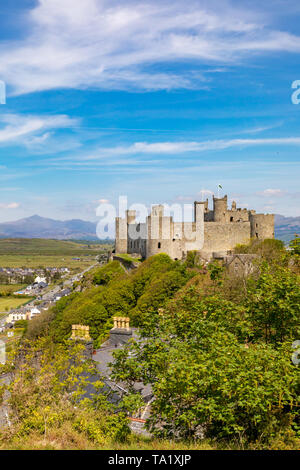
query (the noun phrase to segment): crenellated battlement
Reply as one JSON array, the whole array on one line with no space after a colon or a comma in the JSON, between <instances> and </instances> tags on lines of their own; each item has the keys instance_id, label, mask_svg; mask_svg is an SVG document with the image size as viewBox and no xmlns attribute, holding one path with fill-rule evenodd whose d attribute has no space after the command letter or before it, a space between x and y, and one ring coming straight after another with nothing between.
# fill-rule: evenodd
<instances>
[{"instance_id":1,"label":"crenellated battlement","mask_svg":"<svg viewBox=\"0 0 300 470\"><path fill-rule=\"evenodd\" d=\"M251 238L265 239L274 237L274 214L257 214L255 210L250 210L246 208L238 208L236 202L232 201L230 209L228 206L228 195L220 198L213 196L212 201L212 209L209 209L209 201L194 201L194 220L190 222L174 222L172 215L166 215L164 205L154 205L144 223L136 223L136 211L126 211L125 218L116 217L116 253L138 254L145 258L160 253L165 253L174 259L184 259L188 251L194 250L199 251L203 258L210 259L213 252L226 252L231 250L238 244L244 244L249 242ZM202 231L204 226L204 241L198 236L198 231ZM195 239L190 238L192 234L196 234ZM133 237L133 232L138 235Z\"/></svg>"}]
</instances>

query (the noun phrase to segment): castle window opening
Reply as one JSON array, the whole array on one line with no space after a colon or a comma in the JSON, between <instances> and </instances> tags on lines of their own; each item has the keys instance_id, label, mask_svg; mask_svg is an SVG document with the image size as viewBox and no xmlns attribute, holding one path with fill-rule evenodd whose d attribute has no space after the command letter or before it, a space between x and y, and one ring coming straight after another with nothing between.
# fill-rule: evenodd
<instances>
[{"instance_id":1,"label":"castle window opening","mask_svg":"<svg viewBox=\"0 0 300 470\"><path fill-rule=\"evenodd\" d=\"M158 246L158 248L161 248L161 243L159 241Z\"/></svg>"},{"instance_id":2,"label":"castle window opening","mask_svg":"<svg viewBox=\"0 0 300 470\"><path fill-rule=\"evenodd\" d=\"M230 222L233 222L233 217L230 217Z\"/></svg>"}]
</instances>

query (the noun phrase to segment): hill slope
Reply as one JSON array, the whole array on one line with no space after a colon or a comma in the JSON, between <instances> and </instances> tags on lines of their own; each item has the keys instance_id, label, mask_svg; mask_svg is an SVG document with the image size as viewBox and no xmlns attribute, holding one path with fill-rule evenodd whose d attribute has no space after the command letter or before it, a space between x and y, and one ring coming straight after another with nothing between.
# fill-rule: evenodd
<instances>
[{"instance_id":1,"label":"hill slope","mask_svg":"<svg viewBox=\"0 0 300 470\"><path fill-rule=\"evenodd\" d=\"M275 237L284 241L287 242L294 238L295 234L300 234L300 217L287 217L280 215L276 214L275 217Z\"/></svg>"}]
</instances>

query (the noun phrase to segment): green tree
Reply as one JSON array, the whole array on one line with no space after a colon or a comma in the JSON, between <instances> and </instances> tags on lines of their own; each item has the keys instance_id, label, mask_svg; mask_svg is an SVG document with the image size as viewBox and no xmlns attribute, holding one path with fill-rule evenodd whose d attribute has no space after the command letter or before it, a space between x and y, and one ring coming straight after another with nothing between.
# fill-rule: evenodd
<instances>
[{"instance_id":1,"label":"green tree","mask_svg":"<svg viewBox=\"0 0 300 470\"><path fill-rule=\"evenodd\" d=\"M118 412L114 406L110 404L103 390L103 383L97 372L94 363L86 359L83 352L84 348L82 344L70 341L56 346L44 340L22 343L21 359L16 355L15 361L14 378L8 388L9 392L10 428L0 436L0 445L9 440L13 441L33 433L36 439L43 437L45 443L49 434L60 435L59 430L67 429L71 439L81 434L89 441L99 446L108 445L113 441L121 442L127 439L130 433L127 416L122 412ZM87 389L89 391L92 383L94 392L86 397Z\"/></svg>"},{"instance_id":2,"label":"green tree","mask_svg":"<svg viewBox=\"0 0 300 470\"><path fill-rule=\"evenodd\" d=\"M300 255L300 239L299 235L296 234L294 239L290 241L290 243L289 245L292 251L292 254L296 255Z\"/></svg>"},{"instance_id":3,"label":"green tree","mask_svg":"<svg viewBox=\"0 0 300 470\"><path fill-rule=\"evenodd\" d=\"M146 384L151 384L155 398L151 405L151 415L146 425L154 435L171 439L177 438L194 439L202 435L221 439L236 440L243 446L253 442L267 443L282 431L293 433L292 426L296 424L299 402L298 372L290 360L290 344L277 350L270 345L261 344L249 346L238 341L234 334L221 327L217 329L209 320L205 326L205 321L194 322L188 334L183 340L182 334L177 336L175 329L168 320L166 331L163 319L150 339L149 335L142 342L131 345L127 349L116 352L115 377L125 382L134 397L136 393L133 388L134 381L142 381Z\"/></svg>"},{"instance_id":4,"label":"green tree","mask_svg":"<svg viewBox=\"0 0 300 470\"><path fill-rule=\"evenodd\" d=\"M247 305L249 316L253 329L253 334L255 339L263 338L267 342L281 342L298 338L300 331L300 313L299 309L300 301L300 289L299 278L287 268L278 266L275 270L265 263L261 268L261 272L257 281L249 283Z\"/></svg>"}]
</instances>

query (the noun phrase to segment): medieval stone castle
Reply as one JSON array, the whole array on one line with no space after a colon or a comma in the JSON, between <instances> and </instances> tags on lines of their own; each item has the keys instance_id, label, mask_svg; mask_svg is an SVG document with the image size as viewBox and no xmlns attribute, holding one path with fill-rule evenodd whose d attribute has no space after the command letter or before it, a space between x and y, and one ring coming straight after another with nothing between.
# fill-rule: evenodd
<instances>
[{"instance_id":1,"label":"medieval stone castle","mask_svg":"<svg viewBox=\"0 0 300 470\"><path fill-rule=\"evenodd\" d=\"M136 211L128 210L124 218L116 217L116 240L115 253L139 254L144 258L160 253L165 253L174 259L184 259L188 251L197 250L202 258L208 260L217 254L225 255L238 244L246 244L253 238L261 239L274 238L274 214L257 214L255 210L237 208L234 200L230 209L228 209L227 194L222 198L213 197L213 210L208 209L208 200L194 203L194 222L174 222L172 215L164 215L164 205L153 206L150 214L144 223L136 223Z\"/></svg>"}]
</instances>

